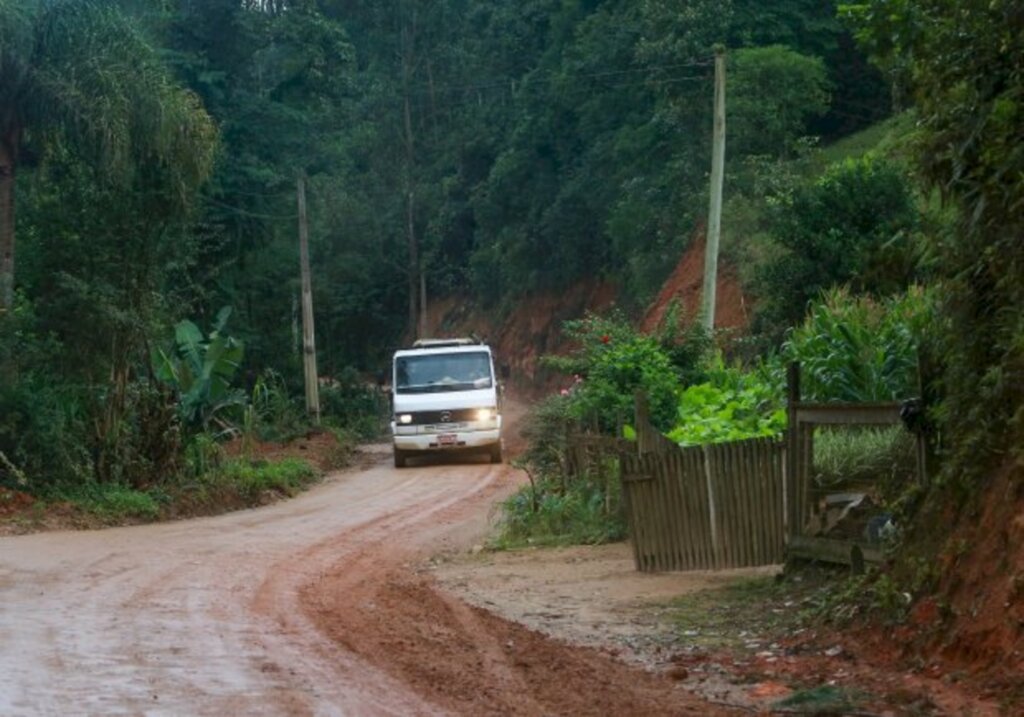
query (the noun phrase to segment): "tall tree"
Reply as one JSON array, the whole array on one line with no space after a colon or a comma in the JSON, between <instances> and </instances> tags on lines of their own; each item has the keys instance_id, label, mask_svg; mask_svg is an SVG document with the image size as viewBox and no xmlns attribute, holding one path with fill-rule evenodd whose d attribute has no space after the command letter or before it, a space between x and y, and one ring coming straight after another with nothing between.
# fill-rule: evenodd
<instances>
[{"instance_id":1,"label":"tall tree","mask_svg":"<svg viewBox=\"0 0 1024 717\"><path fill-rule=\"evenodd\" d=\"M139 172L164 172L181 199L208 174L212 165L216 131L194 95L179 88L132 21L110 3L99 0L1 0L0 5L0 310L12 306L15 274L14 184L25 142L30 141L41 154L50 146L67 145L84 155L101 177L127 186Z\"/></svg>"}]
</instances>

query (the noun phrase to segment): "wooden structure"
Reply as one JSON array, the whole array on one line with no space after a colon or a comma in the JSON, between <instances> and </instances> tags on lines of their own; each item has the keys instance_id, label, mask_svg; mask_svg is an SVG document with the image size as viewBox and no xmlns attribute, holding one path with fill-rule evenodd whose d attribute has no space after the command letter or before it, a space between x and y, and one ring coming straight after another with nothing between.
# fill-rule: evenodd
<instances>
[{"instance_id":1,"label":"wooden structure","mask_svg":"<svg viewBox=\"0 0 1024 717\"><path fill-rule=\"evenodd\" d=\"M823 427L884 426L901 424L903 403L814 403L801 400L799 364L789 369L788 428L783 440L764 438L680 448L651 425L645 397L637 395L635 442L584 433L568 435L564 475L571 477L586 474L600 480L610 496L610 480L621 477L624 508L629 525L636 568L642 572L732 568L776 564L792 558L844 563L859 571L868 562L882 561L880 545L861 539L823 537L808 527L817 509L813 482L814 430ZM918 478L923 481L926 453L923 433L918 433Z\"/></svg>"},{"instance_id":2,"label":"wooden structure","mask_svg":"<svg viewBox=\"0 0 1024 717\"><path fill-rule=\"evenodd\" d=\"M631 530L631 539L636 567L642 571L717 569L775 564L782 561L784 552L785 520L783 443L769 438L683 448L668 440L650 425L644 400L637 398L637 443L620 457L625 507Z\"/></svg>"},{"instance_id":3,"label":"wooden structure","mask_svg":"<svg viewBox=\"0 0 1024 717\"><path fill-rule=\"evenodd\" d=\"M807 526L816 508L811 502L815 430L824 427L886 426L901 425L903 402L853 403L815 403L802 401L800 382L800 365L793 362L788 370L788 424L786 438L786 451L794 459L786 461L786 493L793 498L787 501L787 557L849 564L856 570L861 570L866 562L881 562L883 556L879 546L862 539L837 539L808 534ZM918 478L923 481L923 437L918 435Z\"/></svg>"}]
</instances>

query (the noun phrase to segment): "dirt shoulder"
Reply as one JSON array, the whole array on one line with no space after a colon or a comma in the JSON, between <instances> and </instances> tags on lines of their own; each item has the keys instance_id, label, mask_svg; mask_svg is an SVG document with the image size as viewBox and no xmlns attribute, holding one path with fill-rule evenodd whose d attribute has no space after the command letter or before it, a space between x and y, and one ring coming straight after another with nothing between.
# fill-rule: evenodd
<instances>
[{"instance_id":1,"label":"dirt shoulder","mask_svg":"<svg viewBox=\"0 0 1024 717\"><path fill-rule=\"evenodd\" d=\"M970 685L932 675L924 666L893 663L894 645L882 651L876 643L863 643L857 635L820 627L808 616L821 601L826 585L837 576L814 570L778 581L776 568L712 572L647 574L635 573L627 544L603 546L497 552L475 551L439 555L421 568L448 599L457 599L561 642L584 646L675 681L678 690L716 707L768 714L973 715L1012 714Z\"/></svg>"},{"instance_id":2,"label":"dirt shoulder","mask_svg":"<svg viewBox=\"0 0 1024 717\"><path fill-rule=\"evenodd\" d=\"M672 657L674 617L670 604L675 599L749 578L771 575L774 567L728 571L648 574L636 572L627 543L605 545L500 552L484 551L436 556L426 570L446 590L473 605L494 612L540 632L579 644L607 649L625 659L649 667L664 666Z\"/></svg>"}]
</instances>

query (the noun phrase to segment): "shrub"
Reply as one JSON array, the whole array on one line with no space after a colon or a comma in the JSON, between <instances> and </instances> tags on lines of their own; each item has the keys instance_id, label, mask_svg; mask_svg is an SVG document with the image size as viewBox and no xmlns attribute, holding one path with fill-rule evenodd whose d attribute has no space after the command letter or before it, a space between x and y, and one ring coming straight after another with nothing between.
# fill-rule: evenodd
<instances>
[{"instance_id":1,"label":"shrub","mask_svg":"<svg viewBox=\"0 0 1024 717\"><path fill-rule=\"evenodd\" d=\"M671 424L674 413L675 396L680 382L681 367L673 363L669 353L656 337L639 334L622 316L601 317L589 315L583 319L565 323L565 333L578 344L577 350L570 357L545 357L545 363L579 379L571 392L570 413L578 419L594 424L602 431L613 431L618 425L632 421L636 391L641 391L649 397L652 419L656 425L666 427ZM677 348L676 357L688 357L687 351Z\"/></svg>"},{"instance_id":2,"label":"shrub","mask_svg":"<svg viewBox=\"0 0 1024 717\"><path fill-rule=\"evenodd\" d=\"M610 507L605 485L585 477L573 481L565 488L556 481L548 479L537 483L537 497L532 494L530 485L523 488L501 503L502 517L499 534L493 545L506 548L527 545L597 544L624 539L626 532L620 509L621 491L618 479L613 484L614 490Z\"/></svg>"},{"instance_id":3,"label":"shrub","mask_svg":"<svg viewBox=\"0 0 1024 717\"><path fill-rule=\"evenodd\" d=\"M286 442L306 433L311 426L301 399L293 398L289 393L288 388L282 376L272 369L267 369L256 380L251 393L251 408L245 422L246 432L250 434L254 431L262 440Z\"/></svg>"},{"instance_id":4,"label":"shrub","mask_svg":"<svg viewBox=\"0 0 1024 717\"><path fill-rule=\"evenodd\" d=\"M268 492L293 495L314 480L318 475L316 470L304 460L292 459L285 459L278 462L236 460L228 461L208 477L209 481L223 488L236 490L240 496L249 501L257 500L264 494Z\"/></svg>"},{"instance_id":5,"label":"shrub","mask_svg":"<svg viewBox=\"0 0 1024 717\"><path fill-rule=\"evenodd\" d=\"M780 434L786 428L786 414L781 387L772 381L769 373L765 371L747 373L737 368L728 369L720 366L713 372L711 381L686 388L679 396L676 425L665 434L672 440L684 446L697 445L759 437L768 437Z\"/></svg>"},{"instance_id":6,"label":"shrub","mask_svg":"<svg viewBox=\"0 0 1024 717\"><path fill-rule=\"evenodd\" d=\"M52 501L66 501L108 523L120 523L131 520L144 520L149 521L157 519L160 513L160 505L154 493L136 489L123 484L89 482L83 483L61 485L45 492L44 497Z\"/></svg>"},{"instance_id":7,"label":"shrub","mask_svg":"<svg viewBox=\"0 0 1024 717\"><path fill-rule=\"evenodd\" d=\"M773 333L800 320L810 300L837 284L850 284L854 290L882 295L901 291L913 280L916 263L916 233L920 220L913 193L903 171L895 164L867 155L859 159L850 159L831 166L818 180L808 183L804 179L778 189L768 199L767 224L774 248L754 277L755 291L759 299L756 323L761 330Z\"/></svg>"}]
</instances>

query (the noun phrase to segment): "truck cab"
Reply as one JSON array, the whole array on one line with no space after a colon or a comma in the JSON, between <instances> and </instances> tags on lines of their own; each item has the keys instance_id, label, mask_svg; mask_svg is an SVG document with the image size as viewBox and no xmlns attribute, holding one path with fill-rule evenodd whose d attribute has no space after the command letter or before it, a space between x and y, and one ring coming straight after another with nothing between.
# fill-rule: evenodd
<instances>
[{"instance_id":1,"label":"truck cab","mask_svg":"<svg viewBox=\"0 0 1024 717\"><path fill-rule=\"evenodd\" d=\"M392 370L393 419L391 424L395 467L405 467L408 457L441 452L478 452L488 454L493 464L502 462L500 394L492 353L487 345L471 339L434 339L417 341L412 348L397 351L394 355Z\"/></svg>"}]
</instances>

